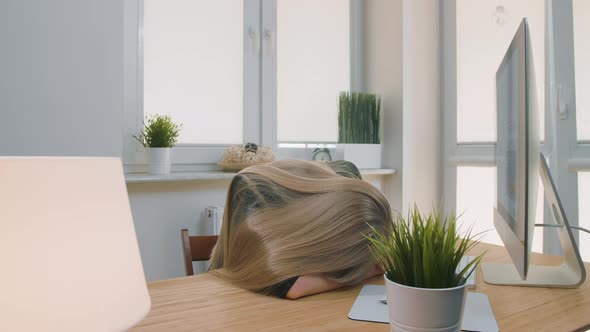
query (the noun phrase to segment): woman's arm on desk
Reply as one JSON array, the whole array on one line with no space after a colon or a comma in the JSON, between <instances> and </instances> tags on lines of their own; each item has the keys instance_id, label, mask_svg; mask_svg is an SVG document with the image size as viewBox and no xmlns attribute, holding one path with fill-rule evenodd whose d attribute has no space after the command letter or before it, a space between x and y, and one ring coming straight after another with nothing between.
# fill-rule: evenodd
<instances>
[{"instance_id":1,"label":"woman's arm on desk","mask_svg":"<svg viewBox=\"0 0 590 332\"><path fill-rule=\"evenodd\" d=\"M301 297L324 292L339 288L345 285L332 280L320 274L310 274L306 275L300 276L289 290L286 297L290 299L297 299Z\"/></svg>"},{"instance_id":2,"label":"woman's arm on desk","mask_svg":"<svg viewBox=\"0 0 590 332\"><path fill-rule=\"evenodd\" d=\"M311 274L300 276L286 294L286 298L293 299L297 299L306 296L320 293L336 289L344 286L345 284L336 282L328 278L321 274ZM367 278L383 273L376 264L367 274Z\"/></svg>"}]
</instances>

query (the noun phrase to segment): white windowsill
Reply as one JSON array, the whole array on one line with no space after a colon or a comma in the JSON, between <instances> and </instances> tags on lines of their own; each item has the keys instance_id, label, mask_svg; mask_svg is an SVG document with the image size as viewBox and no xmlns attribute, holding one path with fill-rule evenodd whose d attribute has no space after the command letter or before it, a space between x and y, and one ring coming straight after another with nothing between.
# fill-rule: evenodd
<instances>
[{"instance_id":1,"label":"white windowsill","mask_svg":"<svg viewBox=\"0 0 590 332\"><path fill-rule=\"evenodd\" d=\"M193 181L225 180L231 180L237 173L233 172L213 171L202 171L200 172L176 172L165 175L151 175L146 173L136 174L125 174L125 179L126 183L141 183L164 182ZM362 176L383 176L392 175L398 172L394 169L361 169L360 171Z\"/></svg>"},{"instance_id":2,"label":"white windowsill","mask_svg":"<svg viewBox=\"0 0 590 332\"><path fill-rule=\"evenodd\" d=\"M373 176L374 175L384 176L388 175L392 175L398 172L397 171L396 169L361 169L359 170L362 176L369 175Z\"/></svg>"}]
</instances>

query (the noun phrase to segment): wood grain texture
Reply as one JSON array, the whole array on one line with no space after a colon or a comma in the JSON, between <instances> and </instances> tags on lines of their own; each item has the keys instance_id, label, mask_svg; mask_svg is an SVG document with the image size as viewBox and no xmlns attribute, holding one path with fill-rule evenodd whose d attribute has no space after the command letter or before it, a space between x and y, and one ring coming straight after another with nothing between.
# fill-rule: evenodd
<instances>
[{"instance_id":1,"label":"wood grain texture","mask_svg":"<svg viewBox=\"0 0 590 332\"><path fill-rule=\"evenodd\" d=\"M234 287L208 273L196 276L153 282L148 285L152 300L152 308L148 316L133 331L323 331L389 331L389 325L354 321L346 317L362 286L351 287L300 299L295 301L259 295ZM478 269L476 292L487 293L501 331L574 331L590 323L590 286L588 280L579 289L560 289L486 285ZM476 254L487 249L483 262L509 262L508 255L503 247L484 244L480 244L469 254ZM542 264L559 264L560 258L534 254L533 263ZM367 280L367 284L383 284L381 276ZM590 270L590 264L586 264L586 269Z\"/></svg>"}]
</instances>

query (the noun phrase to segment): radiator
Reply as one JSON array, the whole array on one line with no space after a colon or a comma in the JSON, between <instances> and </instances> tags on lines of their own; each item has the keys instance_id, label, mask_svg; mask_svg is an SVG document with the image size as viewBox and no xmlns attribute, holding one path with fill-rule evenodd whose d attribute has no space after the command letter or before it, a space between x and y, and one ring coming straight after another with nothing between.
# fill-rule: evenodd
<instances>
[{"instance_id":1,"label":"radiator","mask_svg":"<svg viewBox=\"0 0 590 332\"><path fill-rule=\"evenodd\" d=\"M213 235L218 235L220 234L223 217L224 207L222 206L210 206L205 209L205 215L207 228L213 230Z\"/></svg>"}]
</instances>

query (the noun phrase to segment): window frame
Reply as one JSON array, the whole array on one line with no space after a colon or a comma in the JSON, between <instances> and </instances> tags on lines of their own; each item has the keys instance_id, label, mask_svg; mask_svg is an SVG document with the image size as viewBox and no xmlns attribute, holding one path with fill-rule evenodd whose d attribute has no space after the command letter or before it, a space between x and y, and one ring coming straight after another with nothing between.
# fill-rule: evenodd
<instances>
[{"instance_id":1,"label":"window frame","mask_svg":"<svg viewBox=\"0 0 590 332\"><path fill-rule=\"evenodd\" d=\"M144 115L143 108L143 34L144 0L130 0L124 2L125 10L125 76L124 147L123 159L125 171L129 173L144 171L147 166L146 150L142 147L131 137L142 128ZM261 49L261 0L243 0L244 7L243 56L243 142L253 142L259 145L262 141L261 83L261 61L260 57ZM232 144L193 144L181 143L173 147L172 156L173 171L204 170L216 169L215 165L221 157L223 150Z\"/></svg>"},{"instance_id":2,"label":"window frame","mask_svg":"<svg viewBox=\"0 0 590 332\"><path fill-rule=\"evenodd\" d=\"M311 159L312 148L290 148L280 147L277 138L277 129L276 40L277 0L244 0L244 45L243 142L252 142L273 148L279 158L298 158ZM142 172L147 169L147 154L145 149L138 144L132 136L141 130L143 122L143 13L144 0L126 0L124 4L125 36L124 57L125 66L124 83L125 95L124 99L123 160L126 173ZM173 148L172 157L173 171L192 171L217 169L216 164L223 152L231 144L178 144ZM351 89L360 91L364 89L362 27L363 7L362 0L349 0L350 5L351 71ZM308 142L307 143L334 144L337 142Z\"/></svg>"}]
</instances>

